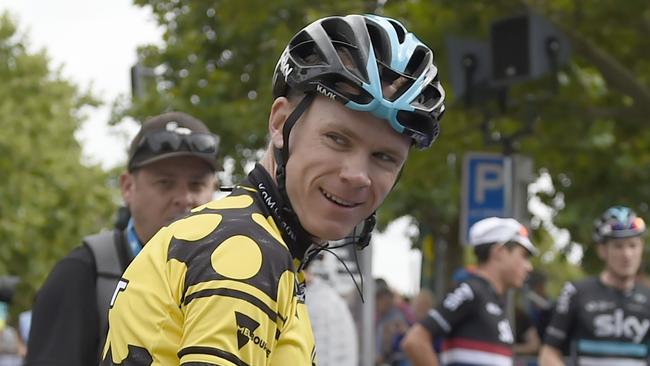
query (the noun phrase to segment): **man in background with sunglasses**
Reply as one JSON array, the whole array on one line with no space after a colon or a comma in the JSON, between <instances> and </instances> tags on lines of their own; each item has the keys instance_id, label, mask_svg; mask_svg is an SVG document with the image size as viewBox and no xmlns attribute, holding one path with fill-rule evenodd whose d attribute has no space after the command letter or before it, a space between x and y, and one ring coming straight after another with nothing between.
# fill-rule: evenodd
<instances>
[{"instance_id":1,"label":"man in background with sunglasses","mask_svg":"<svg viewBox=\"0 0 650 366\"><path fill-rule=\"evenodd\" d=\"M476 270L445 296L440 304L434 309L430 310L426 317L410 328L401 344L413 366L461 365L492 366L512 366L513 354L512 348L515 340L507 315L504 297L507 289L522 287L532 267L529 257L538 253L529 238L527 229L513 218L488 217L473 224L469 231L469 245L473 247L477 262ZM433 347L434 338L442 336L441 350L438 356Z\"/></svg>"},{"instance_id":2,"label":"man in background with sunglasses","mask_svg":"<svg viewBox=\"0 0 650 366\"><path fill-rule=\"evenodd\" d=\"M589 277L580 281L566 283L559 296L550 322L546 329L543 346L540 351L539 362L540 366L562 366L566 363L577 366L607 366L611 365L632 366L650 366L650 289L637 280L642 262L645 243L646 226L643 219L628 207L615 206L609 208L594 222L593 236L598 256L604 261L604 267L599 275ZM568 358L563 358L563 350L569 351Z\"/></svg>"},{"instance_id":3,"label":"man in background with sunglasses","mask_svg":"<svg viewBox=\"0 0 650 366\"><path fill-rule=\"evenodd\" d=\"M34 305L31 331L28 348L27 365L33 366L44 365L79 366L98 365L107 330L107 314L110 301L120 277L128 265L157 231L193 208L211 200L217 183L215 174L219 167L217 156L219 139L201 121L183 113L173 112L154 117L144 123L130 145L127 170L119 176L119 185L128 213L127 217L122 217L115 229L86 237L83 244L57 263L39 292Z\"/></svg>"}]
</instances>

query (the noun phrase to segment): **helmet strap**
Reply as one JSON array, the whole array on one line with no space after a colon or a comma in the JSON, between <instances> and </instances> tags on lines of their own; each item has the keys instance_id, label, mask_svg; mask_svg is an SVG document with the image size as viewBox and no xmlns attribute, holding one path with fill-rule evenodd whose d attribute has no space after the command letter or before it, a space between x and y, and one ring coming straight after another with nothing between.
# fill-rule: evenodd
<instances>
[{"instance_id":1,"label":"helmet strap","mask_svg":"<svg viewBox=\"0 0 650 366\"><path fill-rule=\"evenodd\" d=\"M315 95L311 93L306 95L288 117L283 127L283 145L282 149L274 148L274 157L276 161L276 180L279 192L284 202L282 209L283 216L296 223L300 226L301 231L308 235L301 235L303 240L305 236L314 237L309 233L305 231L293 209L286 190L286 166L289 155L289 138L291 130L297 121L314 100ZM307 246L312 243L303 243Z\"/></svg>"},{"instance_id":2,"label":"helmet strap","mask_svg":"<svg viewBox=\"0 0 650 366\"><path fill-rule=\"evenodd\" d=\"M286 202L290 205L290 202L286 193L286 166L289 156L289 139L291 131L297 121L311 104L315 97L315 93L307 93L288 117L283 126L283 144L282 149L274 148L274 154L276 162L276 178L279 190Z\"/></svg>"}]
</instances>

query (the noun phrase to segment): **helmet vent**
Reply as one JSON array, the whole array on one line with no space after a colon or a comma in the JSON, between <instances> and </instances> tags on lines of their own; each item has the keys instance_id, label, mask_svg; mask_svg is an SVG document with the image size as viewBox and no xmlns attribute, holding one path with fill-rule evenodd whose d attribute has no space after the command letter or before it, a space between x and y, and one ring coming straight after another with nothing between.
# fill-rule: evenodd
<instances>
[{"instance_id":1,"label":"helmet vent","mask_svg":"<svg viewBox=\"0 0 650 366\"><path fill-rule=\"evenodd\" d=\"M405 69L404 73L407 75L412 76L416 78L420 76L424 72L426 67L431 63L431 52L419 46L414 50L411 58Z\"/></svg>"},{"instance_id":2,"label":"helmet vent","mask_svg":"<svg viewBox=\"0 0 650 366\"><path fill-rule=\"evenodd\" d=\"M342 66L350 72L366 82L368 78L365 71L366 65L359 62L364 59L359 49L355 44L356 37L353 30L349 24L340 18L331 18L323 21L322 26L332 43L340 60Z\"/></svg>"},{"instance_id":3,"label":"helmet vent","mask_svg":"<svg viewBox=\"0 0 650 366\"><path fill-rule=\"evenodd\" d=\"M291 51L291 53L295 61L296 62L301 64L301 66L311 66L324 65L326 64L314 41L309 40L296 45Z\"/></svg>"},{"instance_id":4,"label":"helmet vent","mask_svg":"<svg viewBox=\"0 0 650 366\"><path fill-rule=\"evenodd\" d=\"M389 22L393 27L395 30L399 43L403 43L405 39L405 30L402 25L392 20L389 20Z\"/></svg>"},{"instance_id":5,"label":"helmet vent","mask_svg":"<svg viewBox=\"0 0 650 366\"><path fill-rule=\"evenodd\" d=\"M371 41L376 59L381 63L390 64L391 57L390 52L391 48L389 39L385 35L385 31L378 26L374 23L370 23L366 22L367 28Z\"/></svg>"},{"instance_id":6,"label":"helmet vent","mask_svg":"<svg viewBox=\"0 0 650 366\"><path fill-rule=\"evenodd\" d=\"M434 85L429 84L421 93L415 100L414 103L417 103L425 109L430 109L434 107L437 102L441 100L442 96L438 89L433 86Z\"/></svg>"}]
</instances>

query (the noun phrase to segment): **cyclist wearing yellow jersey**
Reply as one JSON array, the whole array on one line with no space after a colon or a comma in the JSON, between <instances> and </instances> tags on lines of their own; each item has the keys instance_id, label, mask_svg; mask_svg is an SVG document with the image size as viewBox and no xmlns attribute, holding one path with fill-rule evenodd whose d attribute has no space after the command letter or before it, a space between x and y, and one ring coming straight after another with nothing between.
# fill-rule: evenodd
<instances>
[{"instance_id":1,"label":"cyclist wearing yellow jersey","mask_svg":"<svg viewBox=\"0 0 650 366\"><path fill-rule=\"evenodd\" d=\"M260 162L229 196L194 209L192 213L162 229L154 236L124 274L114 294L109 315L109 330L102 365L273 365L315 365L314 342L304 300L303 265L329 241L344 238L363 222L365 230L353 239L360 246L367 245L374 220L374 213L394 185L412 146L427 149L438 135L438 124L444 110L444 91L440 85L432 51L395 20L373 15L322 18L301 30L290 41L277 64L273 80L274 101L269 116L270 143Z\"/></svg>"}]
</instances>

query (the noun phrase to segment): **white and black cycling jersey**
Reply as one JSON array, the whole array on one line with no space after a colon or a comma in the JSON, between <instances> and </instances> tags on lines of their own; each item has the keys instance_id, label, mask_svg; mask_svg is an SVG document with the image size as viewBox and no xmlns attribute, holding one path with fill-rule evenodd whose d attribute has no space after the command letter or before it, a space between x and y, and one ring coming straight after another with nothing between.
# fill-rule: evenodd
<instances>
[{"instance_id":1,"label":"white and black cycling jersey","mask_svg":"<svg viewBox=\"0 0 650 366\"><path fill-rule=\"evenodd\" d=\"M575 364L581 366L603 366L607 365L636 366L647 366L649 357L650 327L650 289L638 284L631 290L624 292L603 284L598 277L591 277L576 283L566 283L559 297L550 323L547 328L544 343L560 349L569 350Z\"/></svg>"},{"instance_id":2,"label":"white and black cycling jersey","mask_svg":"<svg viewBox=\"0 0 650 366\"><path fill-rule=\"evenodd\" d=\"M438 307L430 311L427 317L421 320L421 324L430 332L433 337L442 336L440 355L441 364L447 366L471 366L484 365L501 366L512 365L512 346L514 338L507 316L502 298L486 280L477 276L472 276L448 293Z\"/></svg>"}]
</instances>

